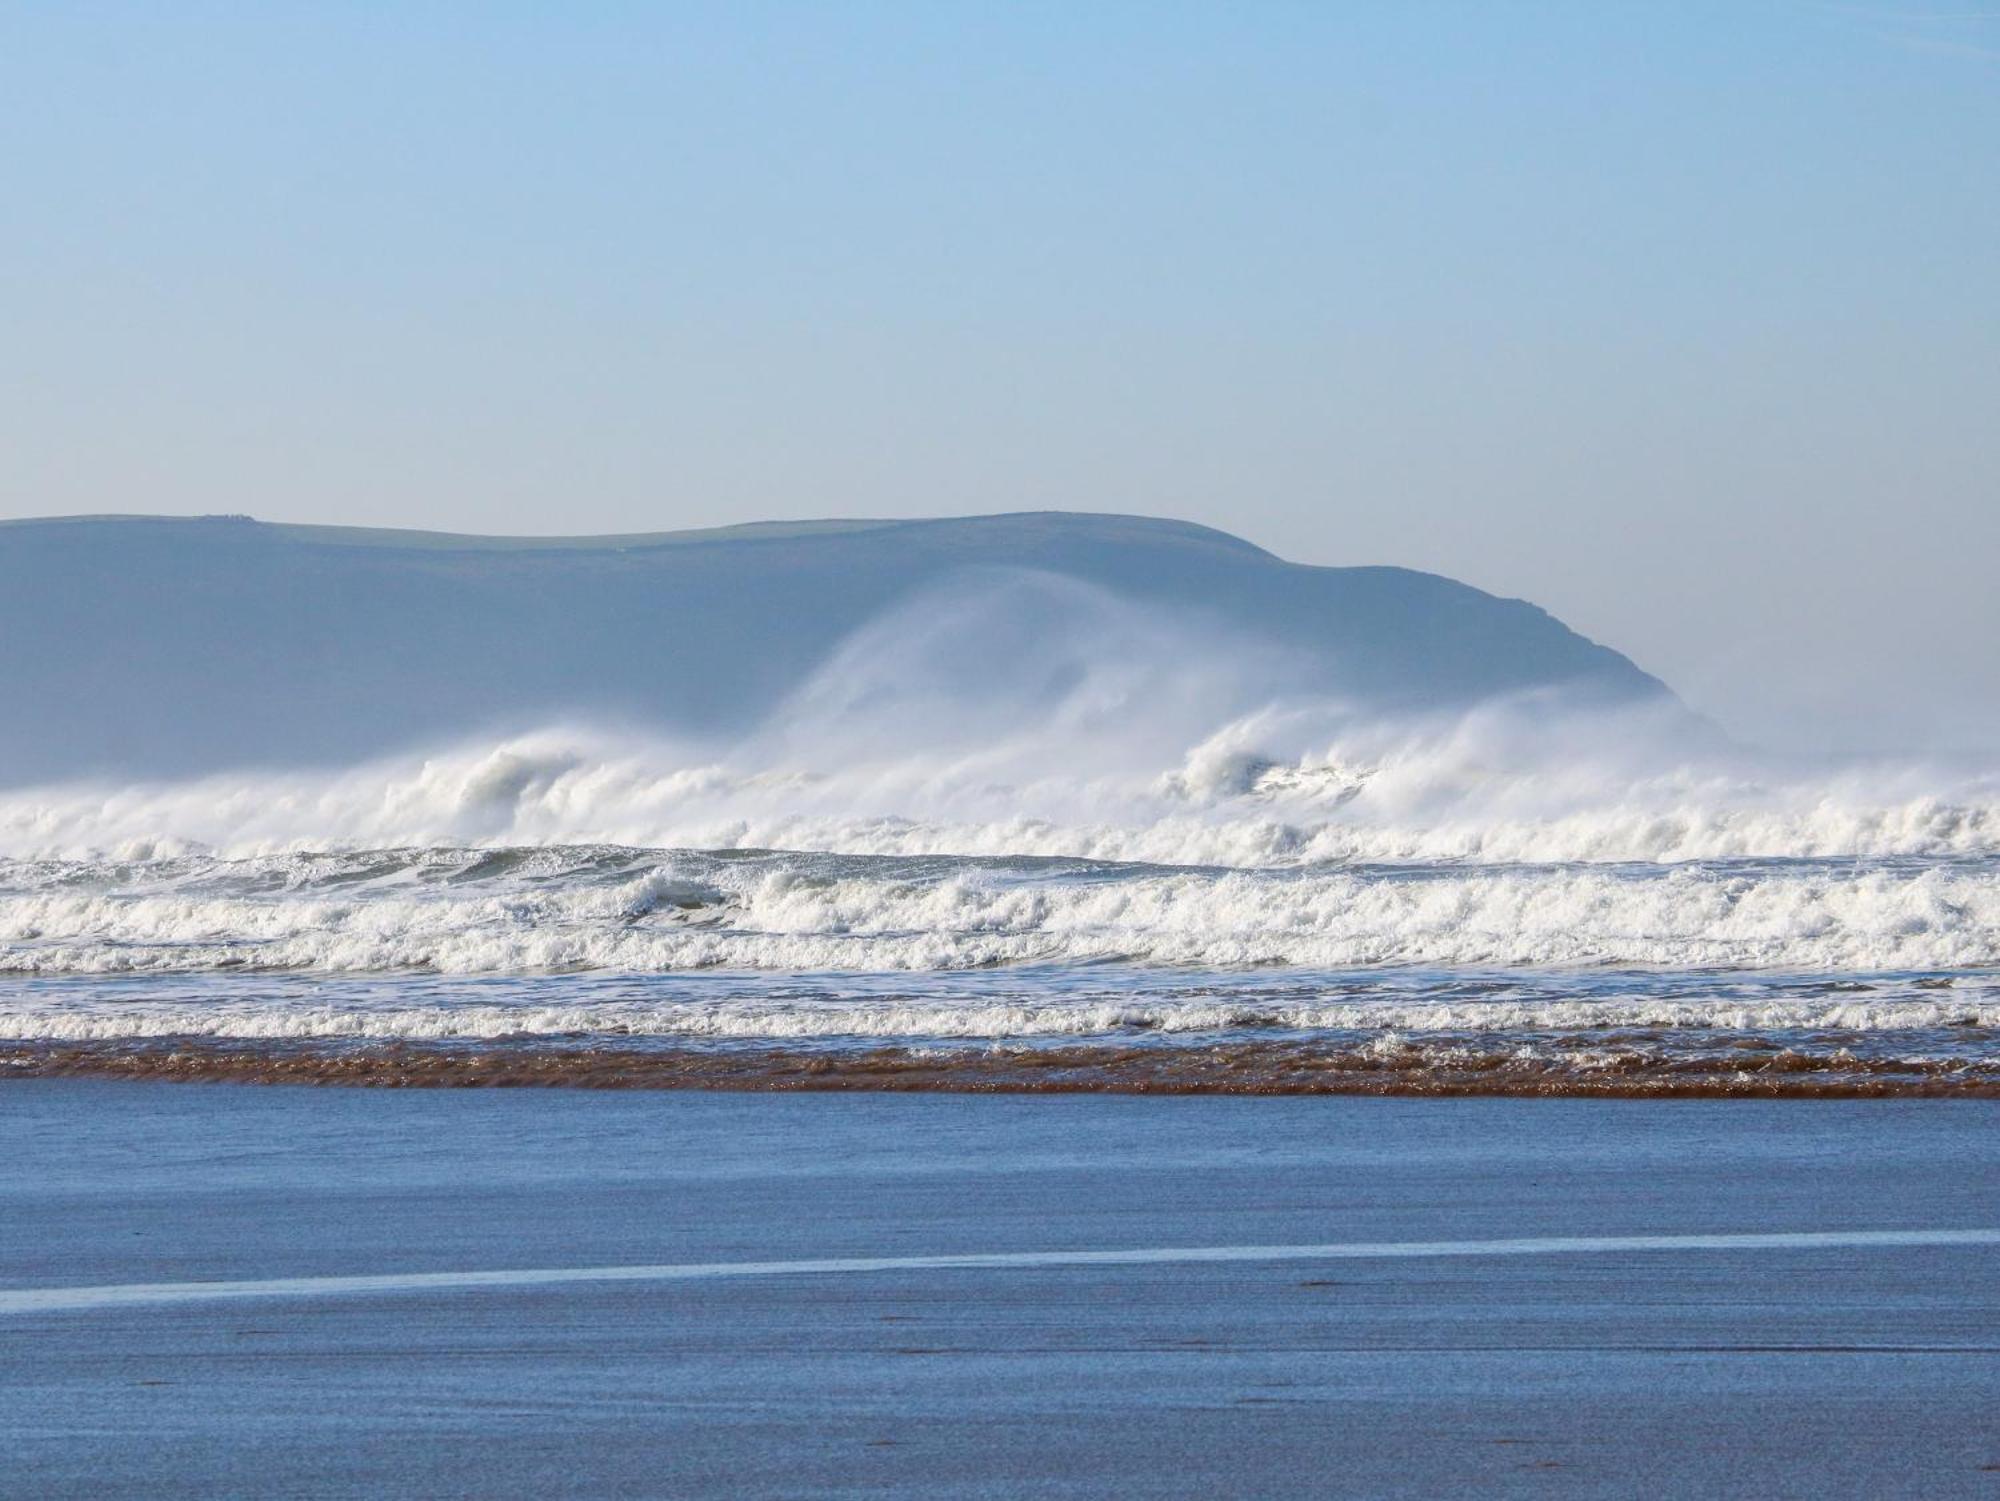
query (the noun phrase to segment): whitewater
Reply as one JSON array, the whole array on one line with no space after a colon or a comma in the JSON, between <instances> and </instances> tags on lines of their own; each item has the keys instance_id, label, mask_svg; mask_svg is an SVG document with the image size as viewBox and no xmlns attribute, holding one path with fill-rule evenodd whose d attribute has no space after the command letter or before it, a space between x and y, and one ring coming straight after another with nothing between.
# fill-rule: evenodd
<instances>
[{"instance_id":1,"label":"whitewater","mask_svg":"<svg viewBox=\"0 0 2000 1501\"><path fill-rule=\"evenodd\" d=\"M368 1048L416 1049L395 1068L404 1076L464 1068L469 1048L491 1069L527 1050L624 1081L852 1082L860 1069L938 1087L1223 1087L1307 1087L1400 1087L1764 1089L2000 1088L2000 822L1987 784L1917 766L1801 768L1714 754L1662 763L1646 734L1601 722L1549 765L1515 712L1441 726L1350 732L1304 754L1282 734L1296 713L1253 715L1136 774L1050 757L1023 778L1021 746L856 758L827 771L773 754L745 765L611 734L553 729L361 767L113 788L63 785L0 795L0 1046L16 1069L174 1067L200 1076L352 1070Z\"/></svg>"},{"instance_id":2,"label":"whitewater","mask_svg":"<svg viewBox=\"0 0 2000 1501\"><path fill-rule=\"evenodd\" d=\"M469 1069L501 1080L968 1087L1652 1089L1699 1093L2000 1089L2000 779L1977 763L1778 757L1734 745L1674 703L1582 704L1536 694L1446 713L1394 716L1288 690L1284 651L1205 635L1065 583L1011 578L943 605L927 600L863 630L774 715L745 731L700 737L600 722L491 730L354 766L229 770L187 779L0 787L0 1054L11 1067L457 1083ZM980 652L996 621L1054 623L1001 656Z\"/></svg>"},{"instance_id":3,"label":"whitewater","mask_svg":"<svg viewBox=\"0 0 2000 1501\"><path fill-rule=\"evenodd\" d=\"M1121 963L1165 967L1312 967L1788 969L1841 974L1977 970L2000 963L2000 864L1979 858L1798 859L1639 864L1172 867L1056 857L893 856L561 846L541 849L410 849L229 859L198 855L146 861L16 861L0 866L0 974L48 975L262 971L341 974L413 971L453 975L603 971L953 971L1003 966Z\"/></svg>"}]
</instances>

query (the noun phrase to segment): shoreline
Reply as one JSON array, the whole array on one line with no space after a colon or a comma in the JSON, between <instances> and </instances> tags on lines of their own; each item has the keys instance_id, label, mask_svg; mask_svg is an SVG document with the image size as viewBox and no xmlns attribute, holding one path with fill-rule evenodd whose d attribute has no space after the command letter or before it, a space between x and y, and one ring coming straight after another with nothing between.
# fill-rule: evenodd
<instances>
[{"instance_id":1,"label":"shoreline","mask_svg":"<svg viewBox=\"0 0 2000 1501\"><path fill-rule=\"evenodd\" d=\"M1172 1045L1079 1044L1035 1047L891 1046L837 1050L793 1047L719 1048L551 1045L542 1041L356 1043L167 1038L141 1041L0 1044L0 1079L89 1078L137 1082L226 1083L385 1089L545 1089L832 1093L1048 1094L1686 1099L2000 1099L2000 1071L1988 1065L1924 1058L1860 1057L1841 1046L1663 1053L1628 1045L1599 1045L1573 1056L1525 1052L1519 1044L1389 1045L1267 1041Z\"/></svg>"}]
</instances>

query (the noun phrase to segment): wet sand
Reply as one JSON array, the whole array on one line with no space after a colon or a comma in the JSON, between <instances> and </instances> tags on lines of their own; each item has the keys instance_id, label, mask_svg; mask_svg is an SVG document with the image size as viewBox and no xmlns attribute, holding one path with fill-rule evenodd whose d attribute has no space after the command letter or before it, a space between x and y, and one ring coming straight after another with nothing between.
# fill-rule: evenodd
<instances>
[{"instance_id":1,"label":"wet sand","mask_svg":"<svg viewBox=\"0 0 2000 1501\"><path fill-rule=\"evenodd\" d=\"M1992 1033L1981 1027L1941 1045L1936 1034L1828 1034L1782 1041L1754 1034L1683 1031L1568 1035L1531 1033L1449 1035L1420 1041L1372 1034L1281 1040L802 1046L760 1044L699 1047L618 1039L558 1043L542 1038L444 1042L169 1038L0 1044L0 1071L11 1077L333 1085L378 1088L553 1088L679 1090L1320 1095L1765 1099L2000 1098L2000 1065L1991 1054Z\"/></svg>"},{"instance_id":2,"label":"wet sand","mask_svg":"<svg viewBox=\"0 0 2000 1501\"><path fill-rule=\"evenodd\" d=\"M2000 1112L1993 1102L1454 1100L268 1089L11 1078L0 1092L0 1390L8 1446L0 1493L46 1496L345 1495L1733 1495L2000 1495L2000 1245Z\"/></svg>"}]
</instances>

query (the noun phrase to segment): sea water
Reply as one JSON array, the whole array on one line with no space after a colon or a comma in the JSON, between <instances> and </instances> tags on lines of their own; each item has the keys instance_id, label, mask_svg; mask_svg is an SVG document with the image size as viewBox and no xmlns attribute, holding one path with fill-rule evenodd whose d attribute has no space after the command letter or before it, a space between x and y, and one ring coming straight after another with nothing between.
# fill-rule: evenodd
<instances>
[{"instance_id":1,"label":"sea water","mask_svg":"<svg viewBox=\"0 0 2000 1501\"><path fill-rule=\"evenodd\" d=\"M1720 752L1657 754L1629 733L1528 742L1510 720L1344 740L1279 755L1270 719L1209 736L1164 769L1012 748L841 752L817 770L798 743L734 762L631 739L553 731L338 771L221 776L172 785L32 787L0 795L0 1044L16 1069L90 1068L179 1046L180 1070L245 1073L280 1055L296 1078L392 1044L417 1049L392 1074L456 1081L482 1056L534 1062L540 1082L894 1082L909 1086L1736 1092L1986 1091L2000 1087L2000 793L1988 780L1929 765L1802 766Z\"/></svg>"}]
</instances>

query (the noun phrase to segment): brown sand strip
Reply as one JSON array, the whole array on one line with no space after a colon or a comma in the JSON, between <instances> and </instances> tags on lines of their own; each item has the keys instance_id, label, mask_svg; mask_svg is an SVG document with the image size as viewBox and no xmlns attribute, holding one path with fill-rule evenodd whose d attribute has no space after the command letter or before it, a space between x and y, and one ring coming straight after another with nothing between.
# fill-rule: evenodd
<instances>
[{"instance_id":1,"label":"brown sand strip","mask_svg":"<svg viewBox=\"0 0 2000 1501\"><path fill-rule=\"evenodd\" d=\"M73 1044L0 1044L0 1078L66 1077L407 1088L535 1087L773 1091L923 1091L1027 1093L1757 1098L2000 1097L2000 1063L1858 1057L1844 1049L1781 1050L1755 1055L1595 1049L1577 1057L1524 1056L1518 1047L1412 1046L1390 1049L1305 1042L1260 1042L1187 1046L1089 1044L1042 1048L897 1046L839 1051L776 1048L728 1050L513 1042L449 1043L257 1042L199 1039Z\"/></svg>"}]
</instances>

